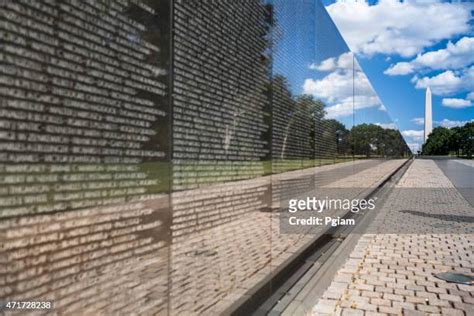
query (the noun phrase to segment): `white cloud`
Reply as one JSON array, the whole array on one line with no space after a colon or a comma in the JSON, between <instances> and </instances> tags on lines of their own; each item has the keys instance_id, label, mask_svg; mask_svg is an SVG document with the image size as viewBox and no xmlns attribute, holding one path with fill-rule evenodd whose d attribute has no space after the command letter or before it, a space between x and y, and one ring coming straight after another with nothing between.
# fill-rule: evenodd
<instances>
[{"instance_id":1,"label":"white cloud","mask_svg":"<svg viewBox=\"0 0 474 316\"><path fill-rule=\"evenodd\" d=\"M327 100L330 102L334 102L345 99L352 96L353 92L353 81L352 72L346 71L334 71L329 74L323 78L318 80L310 79L306 79L303 85L303 92L307 94L311 94L319 98Z\"/></svg>"},{"instance_id":2,"label":"white cloud","mask_svg":"<svg viewBox=\"0 0 474 316\"><path fill-rule=\"evenodd\" d=\"M326 101L328 106L326 108L328 118L335 118L345 116L352 115L354 110L378 106L380 107L381 103L378 97L374 91L366 75L360 69L358 62L354 60L351 53L345 53L335 58L330 58L325 60L319 64L310 65L311 69L327 72L330 72L321 79L306 79L303 85L303 93L313 95L317 98ZM351 66L354 62L354 67ZM356 84L354 88L354 81ZM354 73L353 68L356 70Z\"/></svg>"},{"instance_id":3,"label":"white cloud","mask_svg":"<svg viewBox=\"0 0 474 316\"><path fill-rule=\"evenodd\" d=\"M335 118L341 117L348 116L353 114L354 107L352 101L353 100L346 100L346 101L327 107L326 108L326 117L330 119Z\"/></svg>"},{"instance_id":4,"label":"white cloud","mask_svg":"<svg viewBox=\"0 0 474 316\"><path fill-rule=\"evenodd\" d=\"M440 95L448 95L464 91L469 91L474 89L474 65L470 67L461 71L456 71L448 70L432 77L427 77L419 78L416 76L411 79L417 89L424 89L429 86L431 89L433 94Z\"/></svg>"},{"instance_id":5,"label":"white cloud","mask_svg":"<svg viewBox=\"0 0 474 316\"><path fill-rule=\"evenodd\" d=\"M451 94L455 92L460 89L463 83L461 78L456 75L453 71L449 70L440 74L430 77L417 78L416 76L411 80L414 82L417 89L425 89L429 86L434 94L440 95L444 95Z\"/></svg>"},{"instance_id":6,"label":"white cloud","mask_svg":"<svg viewBox=\"0 0 474 316\"><path fill-rule=\"evenodd\" d=\"M387 107L386 109L385 105L381 104L378 109L378 110L383 112L387 112Z\"/></svg>"},{"instance_id":7,"label":"white cloud","mask_svg":"<svg viewBox=\"0 0 474 316\"><path fill-rule=\"evenodd\" d=\"M352 70L353 65L356 66L356 69L360 69L357 62L354 62L353 55L351 52L347 52L340 55L341 56L329 58L323 61L319 64L312 64L308 67L311 69L325 72L329 71L333 71L337 69L345 69Z\"/></svg>"},{"instance_id":8,"label":"white cloud","mask_svg":"<svg viewBox=\"0 0 474 316\"><path fill-rule=\"evenodd\" d=\"M349 97L341 101L340 103L334 104L325 108L327 113L326 118L335 118L352 115L354 111L361 109L368 108L380 105L380 99L375 95L371 96L359 95L353 98Z\"/></svg>"},{"instance_id":9,"label":"white cloud","mask_svg":"<svg viewBox=\"0 0 474 316\"><path fill-rule=\"evenodd\" d=\"M439 95L448 95L465 91L470 91L474 90L474 64L469 67L458 71L448 70L436 75L429 77L428 76L421 78L414 76L411 81L415 84L416 89L423 89L429 86L434 94Z\"/></svg>"},{"instance_id":10,"label":"white cloud","mask_svg":"<svg viewBox=\"0 0 474 316\"><path fill-rule=\"evenodd\" d=\"M461 99L457 98L443 98L442 102L443 106L457 109L469 107L473 106L470 100Z\"/></svg>"},{"instance_id":11,"label":"white cloud","mask_svg":"<svg viewBox=\"0 0 474 316\"><path fill-rule=\"evenodd\" d=\"M411 138L416 141L420 141L423 140L424 135L424 131L422 130L405 130L400 133L405 137Z\"/></svg>"},{"instance_id":12,"label":"white cloud","mask_svg":"<svg viewBox=\"0 0 474 316\"><path fill-rule=\"evenodd\" d=\"M337 71L332 72L320 80L306 79L303 85L303 92L307 94L312 94L319 98L323 98L331 102L336 102L353 96L354 90L353 83L356 82L355 95L371 96L375 95L370 83L364 73L356 71L354 79L352 71L341 71L337 70Z\"/></svg>"},{"instance_id":13,"label":"white cloud","mask_svg":"<svg viewBox=\"0 0 474 316\"><path fill-rule=\"evenodd\" d=\"M375 125L377 125L385 129L398 129L397 125L394 123L375 123Z\"/></svg>"},{"instance_id":14,"label":"white cloud","mask_svg":"<svg viewBox=\"0 0 474 316\"><path fill-rule=\"evenodd\" d=\"M458 4L430 1L431 5L417 1L381 0L376 5L370 5L365 1L339 1L327 6L327 10L353 52L369 55L378 53L389 54L396 54L406 57L410 57L441 40L451 38L456 35L468 32L470 28L469 21L471 17L470 6Z\"/></svg>"},{"instance_id":15,"label":"white cloud","mask_svg":"<svg viewBox=\"0 0 474 316\"><path fill-rule=\"evenodd\" d=\"M384 71L384 74L392 76L399 75L404 75L412 73L414 71L414 67L411 63L407 62L400 62L390 67L390 68Z\"/></svg>"},{"instance_id":16,"label":"white cloud","mask_svg":"<svg viewBox=\"0 0 474 316\"><path fill-rule=\"evenodd\" d=\"M428 52L420 55L413 61L419 67L426 67L437 70L444 69L458 69L469 65L474 62L474 37L463 37L454 44L451 42L448 43L446 48L435 51Z\"/></svg>"},{"instance_id":17,"label":"white cloud","mask_svg":"<svg viewBox=\"0 0 474 316\"><path fill-rule=\"evenodd\" d=\"M471 92L465 97L470 100L474 100L474 92Z\"/></svg>"},{"instance_id":18,"label":"white cloud","mask_svg":"<svg viewBox=\"0 0 474 316\"><path fill-rule=\"evenodd\" d=\"M431 51L423 54L419 54L416 58L409 62L400 62L392 66L383 73L388 75L404 75L412 73L418 69L423 69L427 68L433 70L460 69L474 63L474 37L464 37L455 43L449 42L445 48L435 51Z\"/></svg>"},{"instance_id":19,"label":"white cloud","mask_svg":"<svg viewBox=\"0 0 474 316\"><path fill-rule=\"evenodd\" d=\"M411 121L417 125L424 125L424 118L413 118Z\"/></svg>"},{"instance_id":20,"label":"white cloud","mask_svg":"<svg viewBox=\"0 0 474 316\"><path fill-rule=\"evenodd\" d=\"M454 121L447 119L443 119L442 121L436 122L435 123L435 124L446 128L450 128L460 126L464 126L466 123L473 122L474 120L462 121Z\"/></svg>"},{"instance_id":21,"label":"white cloud","mask_svg":"<svg viewBox=\"0 0 474 316\"><path fill-rule=\"evenodd\" d=\"M310 69L315 70L324 71L328 71L336 67L335 60L334 58L329 58L325 60L320 64L311 64L309 67Z\"/></svg>"}]
</instances>

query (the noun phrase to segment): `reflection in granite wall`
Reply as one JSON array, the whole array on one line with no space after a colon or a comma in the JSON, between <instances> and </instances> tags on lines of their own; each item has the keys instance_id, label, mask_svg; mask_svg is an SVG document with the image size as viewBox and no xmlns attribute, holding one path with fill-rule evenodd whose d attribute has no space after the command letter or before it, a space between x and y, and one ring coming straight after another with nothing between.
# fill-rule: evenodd
<instances>
[{"instance_id":1,"label":"reflection in granite wall","mask_svg":"<svg viewBox=\"0 0 474 316\"><path fill-rule=\"evenodd\" d=\"M326 116L326 106L319 96L301 90L304 81L312 75L311 65L339 56L343 51L320 53L327 45L319 45L318 12L324 9L311 0L286 1L280 0L211 1L197 0L40 0L0 1L0 261L0 301L25 299L54 300L54 314L84 315L145 314L189 315L196 314L217 314L224 311L309 240L304 234L289 236L281 234L278 223L280 201L381 164L373 161L307 168L335 162L339 152L350 153L338 140L349 136L339 134L341 123ZM329 43L333 33L327 31L323 36Z\"/></svg>"},{"instance_id":2,"label":"reflection in granite wall","mask_svg":"<svg viewBox=\"0 0 474 316\"><path fill-rule=\"evenodd\" d=\"M195 188L206 184L250 178L265 174L264 165L262 161L269 156L270 142L268 137L270 130L270 112L268 92L270 62L267 49L269 44L268 27L269 12L260 0L238 1L219 1L209 2L193 0L189 1L176 1L174 5L174 34L173 69L174 73L173 92L173 186L175 190Z\"/></svg>"},{"instance_id":3,"label":"reflection in granite wall","mask_svg":"<svg viewBox=\"0 0 474 316\"><path fill-rule=\"evenodd\" d=\"M167 98L168 49L164 49L169 41L156 35L157 30L169 23L160 22L155 9L143 5L139 6L120 2L88 3L74 0L43 3L27 1L9 2L2 8L2 34L1 119L1 144L4 179L8 186L8 196L0 204L9 208L2 210L1 217L16 215L61 211L140 199L161 186L165 188L167 184L160 181L151 169L158 167L169 153L166 129L159 125L167 125L166 117L169 110ZM158 8L168 14L166 7Z\"/></svg>"},{"instance_id":4,"label":"reflection in granite wall","mask_svg":"<svg viewBox=\"0 0 474 316\"><path fill-rule=\"evenodd\" d=\"M171 257L170 315L218 315L238 298L237 293L242 293L245 286L249 288L255 284L255 274L269 273L263 269L268 268L270 248L271 222L267 210L270 191L270 177L226 183L188 191L176 192L172 194L173 210Z\"/></svg>"},{"instance_id":5,"label":"reflection in granite wall","mask_svg":"<svg viewBox=\"0 0 474 316\"><path fill-rule=\"evenodd\" d=\"M166 169L169 152L169 101L169 1L163 0L150 2L132 1L51 1L1 1L0 35L2 40L0 56L0 212L1 260L3 265L0 271L0 300L36 299L54 301L55 313L82 314L142 312L147 314L167 311L168 272L169 206L168 196L158 194L169 190Z\"/></svg>"},{"instance_id":6,"label":"reflection in granite wall","mask_svg":"<svg viewBox=\"0 0 474 316\"><path fill-rule=\"evenodd\" d=\"M167 198L163 198L144 202L135 202L47 215L23 217L1 220L0 231L3 243L2 250L2 259L9 263L1 270L1 300L46 300L54 302L54 314L65 314L130 313L139 311L143 313L157 313L166 311L167 307L168 277L168 239L166 228L168 207Z\"/></svg>"},{"instance_id":7,"label":"reflection in granite wall","mask_svg":"<svg viewBox=\"0 0 474 316\"><path fill-rule=\"evenodd\" d=\"M272 5L273 10L272 73L272 92L271 96L272 116L272 168L275 173L291 169L297 169L314 165L314 133L316 120L322 113L322 104L312 98L312 96L301 93L300 87L295 86L305 74L305 70L308 66L308 56L314 56L316 49L314 19L315 1L302 0L296 5L288 1L280 0L273 0Z\"/></svg>"},{"instance_id":8,"label":"reflection in granite wall","mask_svg":"<svg viewBox=\"0 0 474 316\"><path fill-rule=\"evenodd\" d=\"M170 310L171 315L217 314L235 300L235 292L251 277L262 269L268 261L270 228L268 218L261 210L266 208L269 189L269 179L264 179L208 186L213 184L262 176L266 172L264 162L269 162L270 140L269 58L269 9L259 0L243 1L176 1L174 5L173 104L173 191L195 189L190 191L172 193L173 217L172 228Z\"/></svg>"}]
</instances>

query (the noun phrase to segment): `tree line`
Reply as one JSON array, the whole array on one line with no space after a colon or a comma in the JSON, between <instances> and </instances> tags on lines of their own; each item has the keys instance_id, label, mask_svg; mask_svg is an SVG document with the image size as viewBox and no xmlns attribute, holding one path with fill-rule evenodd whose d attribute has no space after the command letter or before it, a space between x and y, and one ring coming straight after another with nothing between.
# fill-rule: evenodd
<instances>
[{"instance_id":1,"label":"tree line","mask_svg":"<svg viewBox=\"0 0 474 316\"><path fill-rule=\"evenodd\" d=\"M325 110L326 106L323 101L307 94L293 96L288 87L287 79L281 76L275 76L271 85L272 109L274 113L273 131L274 135L273 148L276 157L283 159L289 159L301 157L333 158L337 156L382 157L400 157L412 154L399 130L384 128L376 124L365 123L356 125L349 129L342 123L334 119L328 118Z\"/></svg>"},{"instance_id":2,"label":"tree line","mask_svg":"<svg viewBox=\"0 0 474 316\"><path fill-rule=\"evenodd\" d=\"M356 125L349 130L339 121L332 119L323 119L321 123L321 127L323 131L321 146L324 147L330 143L330 139L335 139L335 151L338 156L364 156L368 158L373 157L398 157L410 155L410 150L399 131L394 129L384 128L378 125L365 123Z\"/></svg>"},{"instance_id":3,"label":"tree line","mask_svg":"<svg viewBox=\"0 0 474 316\"><path fill-rule=\"evenodd\" d=\"M450 128L440 127L435 127L422 147L421 155L455 155L459 157L465 157L471 159L474 151L474 122L470 122L462 126Z\"/></svg>"}]
</instances>

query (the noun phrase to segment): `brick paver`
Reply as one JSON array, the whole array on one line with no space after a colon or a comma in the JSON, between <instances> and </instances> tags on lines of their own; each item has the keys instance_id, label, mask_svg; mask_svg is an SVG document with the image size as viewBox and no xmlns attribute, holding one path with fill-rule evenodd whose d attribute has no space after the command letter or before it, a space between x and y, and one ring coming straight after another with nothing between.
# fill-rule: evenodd
<instances>
[{"instance_id":1,"label":"brick paver","mask_svg":"<svg viewBox=\"0 0 474 316\"><path fill-rule=\"evenodd\" d=\"M370 232L362 235L357 245L344 265L338 272L332 283L314 307L312 314L344 315L348 313L371 315L375 312L382 315L421 315L432 314L455 315L474 315L474 286L460 285L445 282L434 277L432 273L450 271L472 274L474 239L471 228L472 222L466 214L474 215L474 211L432 160L416 160L398 183L373 223ZM448 220L453 221L457 220L457 225L463 225L464 230L451 227L448 233L440 233L439 224ZM425 230L424 234L415 234L416 229ZM436 224L429 215L435 215ZM458 217L460 212L464 212L462 217ZM467 230L472 233L461 233ZM400 227L400 223L408 226ZM440 217L440 215L453 217Z\"/></svg>"},{"instance_id":2,"label":"brick paver","mask_svg":"<svg viewBox=\"0 0 474 316\"><path fill-rule=\"evenodd\" d=\"M340 168L354 163L345 163L338 166L327 166L291 172L279 175L242 182L217 186L222 191L212 194L212 188L175 194L173 203L189 213L188 205L202 205L193 207L196 217L209 206L207 195L213 195L213 204L219 206L223 215L223 201L218 196L224 197L224 192L234 192L225 200L235 203L228 206L235 216L237 206L242 206L242 212L227 223L211 226L206 229L181 236L176 234L171 247L171 314L188 315L202 313L214 315L223 311L244 294L245 290L251 288L268 275L278 266L314 238L312 234L285 234L280 231L279 212L261 212L258 208L263 206L262 201L252 200L245 194L247 204L242 205L243 200L238 193L248 186L253 193L271 183L271 197L274 203L278 203L282 195L294 196L294 190L306 190L304 179L308 176L314 179L310 184L314 187L349 187L355 187L354 191L348 193L355 197L364 188L372 187L383 178L402 164L404 160L388 160L379 164L374 162L372 167L345 177L344 180L331 182L323 186L318 185L325 180L318 176L321 171L333 170L336 174Z\"/></svg>"}]
</instances>

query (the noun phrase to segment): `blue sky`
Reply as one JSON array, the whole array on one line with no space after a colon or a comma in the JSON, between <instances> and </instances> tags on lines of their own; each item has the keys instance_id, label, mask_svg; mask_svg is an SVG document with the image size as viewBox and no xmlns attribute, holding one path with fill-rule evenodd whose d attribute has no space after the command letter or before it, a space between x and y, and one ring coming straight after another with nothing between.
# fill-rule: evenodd
<instances>
[{"instance_id":1,"label":"blue sky","mask_svg":"<svg viewBox=\"0 0 474 316\"><path fill-rule=\"evenodd\" d=\"M275 73L283 73L288 79L294 94L309 93L326 102L329 117L340 120L349 128L355 123L375 123L389 128L398 127L411 147L415 149L422 143L425 89L429 85L433 93L433 119L436 126L453 127L474 119L474 24L473 20L474 2L425 0L384 0L367 2L363 0L321 0L300 0L297 12L285 9L285 4L292 1L274 0L277 5L276 20L288 33L282 35L275 49ZM320 9L323 4L332 20ZM353 81L356 85L355 97L352 96ZM354 123L352 114L352 107L356 108ZM317 15L307 13L313 10ZM352 69L356 70L354 79Z\"/></svg>"},{"instance_id":2,"label":"blue sky","mask_svg":"<svg viewBox=\"0 0 474 316\"><path fill-rule=\"evenodd\" d=\"M401 2L397 0L365 1L346 0L342 1L323 0L324 5L350 48L356 55L361 66L391 117L398 126L408 143L415 147L422 142L425 88L429 85L433 93L433 119L436 126L452 127L474 119L474 24L473 20L474 8L472 1L444 1L426 0Z\"/></svg>"}]
</instances>

